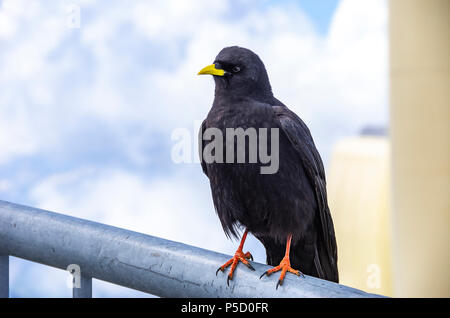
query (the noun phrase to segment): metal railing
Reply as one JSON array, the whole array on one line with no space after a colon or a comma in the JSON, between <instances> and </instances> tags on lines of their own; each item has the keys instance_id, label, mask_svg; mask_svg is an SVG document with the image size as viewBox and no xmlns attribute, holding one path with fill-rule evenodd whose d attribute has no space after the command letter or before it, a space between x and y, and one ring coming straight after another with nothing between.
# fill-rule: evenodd
<instances>
[{"instance_id":1,"label":"metal railing","mask_svg":"<svg viewBox=\"0 0 450 318\"><path fill-rule=\"evenodd\" d=\"M292 275L287 275L282 288L275 289L277 275L260 279L259 276L270 267L253 261L254 272L243 266L239 267L232 282L227 286L225 274L220 273L216 278L216 271L219 266L228 260L230 256L183 244L103 224L43 210L11 203L0 200L0 297L9 297L9 255L69 271L74 275L73 297L92 297L92 278L98 279L162 297L378 297L359 290L309 276L302 278Z\"/></svg>"}]
</instances>

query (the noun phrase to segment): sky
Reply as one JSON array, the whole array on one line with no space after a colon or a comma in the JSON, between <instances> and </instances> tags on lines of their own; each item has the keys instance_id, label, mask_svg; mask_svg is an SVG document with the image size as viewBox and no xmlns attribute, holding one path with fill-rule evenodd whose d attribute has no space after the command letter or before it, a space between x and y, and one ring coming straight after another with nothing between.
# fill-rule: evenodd
<instances>
[{"instance_id":1,"label":"sky","mask_svg":"<svg viewBox=\"0 0 450 318\"><path fill-rule=\"evenodd\" d=\"M233 255L239 242L226 239L214 210L208 182L198 163L174 163L170 155L175 143L171 134L178 128L187 128L196 139L196 124L205 118L213 99L214 85L212 78L195 76L201 68L211 63L223 47L237 45L253 49L265 63L275 96L299 115L307 123L326 165L337 140L358 134L366 126L388 127L387 5L385 0L267 1L240 0L228 1L87 1L2 0L0 8L0 199L67 214ZM11 257L10 281L12 297L70 297L72 291L66 287L66 272ZM94 280L94 297L142 297L146 294ZM265 262L264 248L250 235L245 245L258 262Z\"/></svg>"}]
</instances>

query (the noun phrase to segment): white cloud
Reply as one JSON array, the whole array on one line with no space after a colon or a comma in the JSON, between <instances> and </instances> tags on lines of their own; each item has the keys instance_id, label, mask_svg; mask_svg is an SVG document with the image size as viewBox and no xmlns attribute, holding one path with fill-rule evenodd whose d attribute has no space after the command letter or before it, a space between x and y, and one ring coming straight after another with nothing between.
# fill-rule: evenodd
<instances>
[{"instance_id":1,"label":"white cloud","mask_svg":"<svg viewBox=\"0 0 450 318\"><path fill-rule=\"evenodd\" d=\"M149 180L143 176L123 170L111 169L82 168L77 170L51 176L41 182L33 189L31 196L36 206L53 211L59 211L71 215L165 238L212 249L222 249L224 240L219 220L214 214L211 199L197 194L210 191L206 182L194 182L186 176L163 176Z\"/></svg>"},{"instance_id":2,"label":"white cloud","mask_svg":"<svg viewBox=\"0 0 450 318\"><path fill-rule=\"evenodd\" d=\"M363 1L343 0L337 9L328 37L323 38L317 35L307 17L296 7L285 8L280 4L245 12L238 19L229 19L231 8L224 2L199 1L184 11L179 7L180 3L171 1L151 2L140 1L133 4L116 4L101 8L93 3L81 4L81 29L66 28L64 6L57 6L47 11L42 2L35 2L0 11L12 25L22 25L14 31L14 41L9 41L0 57L2 72L0 83L5 89L0 94L2 121L0 127L1 144L5 150L0 156L0 161L7 162L18 156L28 155L41 151L52 151L54 145L60 145L85 118L107 122L118 130L127 125L139 124L161 130L188 125L195 119L203 119L211 103L213 93L212 80L194 77L198 69L210 62L222 47L237 44L254 49L264 60L269 72L276 96L298 112L306 121L311 123L313 132L335 126L348 133L355 132L360 126L370 122L385 123L387 118L387 79L386 2L377 0ZM136 40L146 44L134 43L136 50L122 48L120 43L128 41L129 36L136 36ZM155 45L145 58L147 65L135 60L140 50ZM161 67L151 61L155 57L168 63L172 67ZM78 82L70 80L74 75L82 78ZM88 63L89 59L94 63L95 74ZM87 12L98 13L93 17L87 17ZM58 58L48 58L59 51ZM9 1L2 5L9 8ZM71 49L64 49L69 42Z\"/></svg>"},{"instance_id":3,"label":"white cloud","mask_svg":"<svg viewBox=\"0 0 450 318\"><path fill-rule=\"evenodd\" d=\"M66 282L68 276L68 272L58 269L37 263L31 262L10 256L10 296L13 297L72 297L72 291L67 287Z\"/></svg>"},{"instance_id":4,"label":"white cloud","mask_svg":"<svg viewBox=\"0 0 450 318\"><path fill-rule=\"evenodd\" d=\"M11 187L11 182L7 181L9 180L4 179L0 179L0 193L3 192L4 192L8 191Z\"/></svg>"}]
</instances>

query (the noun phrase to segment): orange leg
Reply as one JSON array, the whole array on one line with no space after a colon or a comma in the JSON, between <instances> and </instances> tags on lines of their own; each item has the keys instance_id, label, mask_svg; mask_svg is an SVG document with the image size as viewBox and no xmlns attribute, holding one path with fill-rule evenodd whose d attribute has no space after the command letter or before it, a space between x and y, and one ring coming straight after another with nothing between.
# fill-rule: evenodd
<instances>
[{"instance_id":1,"label":"orange leg","mask_svg":"<svg viewBox=\"0 0 450 318\"><path fill-rule=\"evenodd\" d=\"M252 270L255 270L248 260L249 259L253 260L252 256L249 252L243 253L242 249L247 236L248 230L245 230L239 246L233 257L228 261L220 267L218 269L216 272L216 276L219 271L220 271L224 272L225 268L226 268L231 265L230 271L228 275L227 281L227 285L229 285L229 281L232 280L234 271L239 261L243 263L249 268Z\"/></svg>"},{"instance_id":2,"label":"orange leg","mask_svg":"<svg viewBox=\"0 0 450 318\"><path fill-rule=\"evenodd\" d=\"M300 276L304 277L303 273L302 273L298 270L294 270L291 266L289 257L291 241L292 239L292 235L290 234L287 239L286 250L284 258L281 261L279 265L273 268L268 270L262 274L260 278L261 278L265 275L269 276L273 273L281 270L281 273L278 282L276 286L276 289L278 289L278 286L282 285L286 272L290 272L298 276Z\"/></svg>"}]
</instances>

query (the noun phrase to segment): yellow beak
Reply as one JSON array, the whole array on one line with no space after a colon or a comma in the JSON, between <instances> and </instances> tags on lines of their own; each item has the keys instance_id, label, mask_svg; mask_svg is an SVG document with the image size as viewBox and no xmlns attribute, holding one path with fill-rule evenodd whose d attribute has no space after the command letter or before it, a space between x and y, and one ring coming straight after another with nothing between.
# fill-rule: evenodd
<instances>
[{"instance_id":1,"label":"yellow beak","mask_svg":"<svg viewBox=\"0 0 450 318\"><path fill-rule=\"evenodd\" d=\"M210 64L212 65L209 65L200 70L197 75L201 75L206 74L222 76L226 73L225 72L223 69L216 69L215 65L214 64Z\"/></svg>"}]
</instances>

